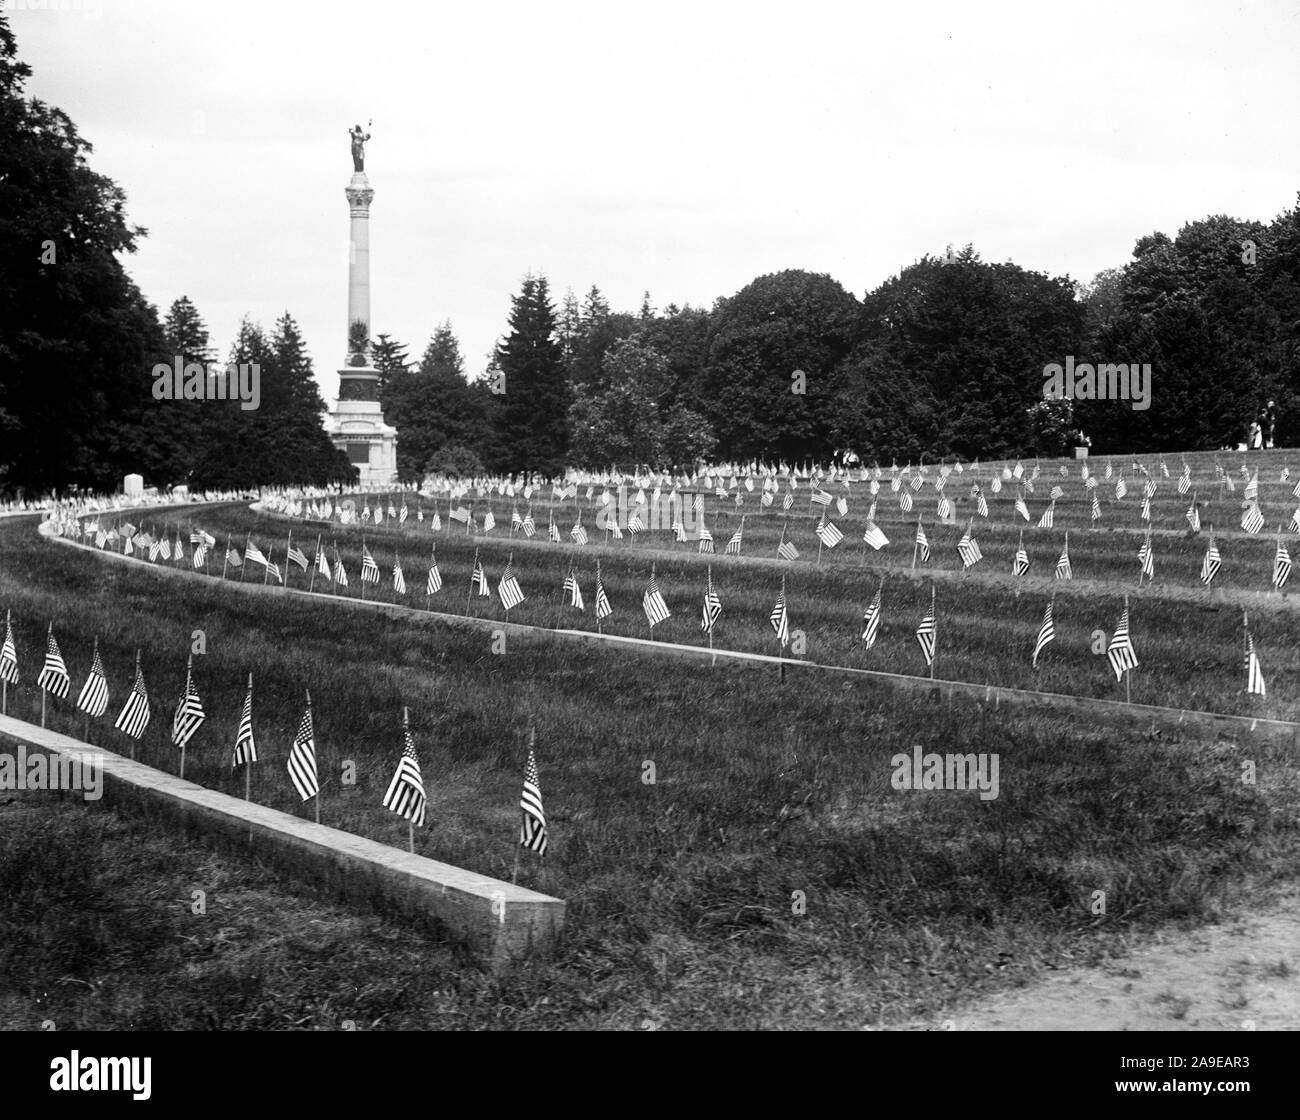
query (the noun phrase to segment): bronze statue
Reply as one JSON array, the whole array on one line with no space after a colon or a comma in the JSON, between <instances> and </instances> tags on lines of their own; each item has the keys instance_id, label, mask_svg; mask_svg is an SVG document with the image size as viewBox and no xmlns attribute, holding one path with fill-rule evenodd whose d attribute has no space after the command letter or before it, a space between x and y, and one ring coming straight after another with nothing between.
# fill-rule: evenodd
<instances>
[{"instance_id":1,"label":"bronze statue","mask_svg":"<svg viewBox=\"0 0 1300 1120\"><path fill-rule=\"evenodd\" d=\"M364 172L364 144L371 138L369 133L363 134L361 127L358 123L349 133L351 140L351 152L354 165L354 172Z\"/></svg>"}]
</instances>

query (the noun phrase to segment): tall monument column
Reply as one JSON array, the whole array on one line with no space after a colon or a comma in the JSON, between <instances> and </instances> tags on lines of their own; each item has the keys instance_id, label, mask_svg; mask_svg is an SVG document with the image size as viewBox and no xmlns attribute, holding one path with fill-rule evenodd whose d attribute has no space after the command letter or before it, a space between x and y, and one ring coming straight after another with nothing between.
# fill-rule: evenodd
<instances>
[{"instance_id":1,"label":"tall monument column","mask_svg":"<svg viewBox=\"0 0 1300 1120\"><path fill-rule=\"evenodd\" d=\"M347 343L345 365L339 372L340 380L337 406L327 420L327 429L335 446L345 451L359 473L359 482L363 487L388 486L396 480L396 430L384 422L379 397L379 374L370 363L369 213L374 194L364 170L364 143L370 138L357 125L350 133L354 173L345 191L350 213L350 238L347 319Z\"/></svg>"}]
</instances>

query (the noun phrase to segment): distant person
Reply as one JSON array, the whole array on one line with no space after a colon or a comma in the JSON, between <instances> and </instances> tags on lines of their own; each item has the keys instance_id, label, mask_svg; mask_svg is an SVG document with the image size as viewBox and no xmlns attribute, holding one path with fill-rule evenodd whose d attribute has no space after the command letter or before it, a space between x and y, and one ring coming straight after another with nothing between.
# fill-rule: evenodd
<instances>
[{"instance_id":1,"label":"distant person","mask_svg":"<svg viewBox=\"0 0 1300 1120\"><path fill-rule=\"evenodd\" d=\"M1252 421L1248 430L1247 447L1252 450L1259 449L1262 444L1261 425L1258 419Z\"/></svg>"},{"instance_id":2,"label":"distant person","mask_svg":"<svg viewBox=\"0 0 1300 1120\"><path fill-rule=\"evenodd\" d=\"M1264 446L1270 449L1274 447L1274 437L1277 413L1275 401L1270 399L1263 413L1264 421Z\"/></svg>"}]
</instances>

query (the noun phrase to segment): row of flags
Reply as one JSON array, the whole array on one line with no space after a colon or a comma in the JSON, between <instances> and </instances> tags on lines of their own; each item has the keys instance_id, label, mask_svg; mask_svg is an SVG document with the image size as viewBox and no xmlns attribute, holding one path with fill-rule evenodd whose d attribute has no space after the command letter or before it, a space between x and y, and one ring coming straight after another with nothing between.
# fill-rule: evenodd
<instances>
[{"instance_id":1,"label":"row of flags","mask_svg":"<svg viewBox=\"0 0 1300 1120\"><path fill-rule=\"evenodd\" d=\"M425 824L427 797L409 725L409 714L403 710L403 743L398 765L383 798L382 805L420 828ZM292 785L304 803L320 793L310 692L291 744L286 767ZM544 856L547 846L547 833L534 750L530 745L520 806L522 814L520 844ZM192 655L187 662L185 686L173 714L170 739L182 755L208 717L194 680ZM113 726L132 740L132 752L151 722L152 711L138 650L133 685ZM110 694L96 637L88 676L75 707L89 718L101 718L108 710ZM36 680L39 687L51 696L67 700L72 681L50 623L47 631L46 655ZM253 723L253 676L250 672L232 755L232 769L259 761ZM11 616L6 612L4 640L0 648L0 683L19 685L21 678Z\"/></svg>"}]
</instances>

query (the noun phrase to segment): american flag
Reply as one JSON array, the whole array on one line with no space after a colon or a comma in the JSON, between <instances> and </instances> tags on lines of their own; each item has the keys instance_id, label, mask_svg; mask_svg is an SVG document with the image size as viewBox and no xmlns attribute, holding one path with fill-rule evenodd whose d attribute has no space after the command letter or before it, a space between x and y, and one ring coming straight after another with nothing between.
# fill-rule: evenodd
<instances>
[{"instance_id":1,"label":"american flag","mask_svg":"<svg viewBox=\"0 0 1300 1120\"><path fill-rule=\"evenodd\" d=\"M791 509L794 501L794 496L792 492L787 492L784 497L782 502L783 510L788 511Z\"/></svg>"},{"instance_id":2,"label":"american flag","mask_svg":"<svg viewBox=\"0 0 1300 1120\"><path fill-rule=\"evenodd\" d=\"M627 524L628 531L633 537L644 530L644 523L640 514L640 509L638 506L633 512L629 518Z\"/></svg>"},{"instance_id":3,"label":"american flag","mask_svg":"<svg viewBox=\"0 0 1300 1120\"><path fill-rule=\"evenodd\" d=\"M580 587L574 570L571 566L563 584L563 592L569 596L569 605L579 610L584 610L585 606Z\"/></svg>"},{"instance_id":4,"label":"american flag","mask_svg":"<svg viewBox=\"0 0 1300 1120\"><path fill-rule=\"evenodd\" d=\"M883 578L872 600L864 613L864 627L862 638L866 649L871 649L874 645L877 638L881 618L882 606Z\"/></svg>"},{"instance_id":5,"label":"american flag","mask_svg":"<svg viewBox=\"0 0 1300 1120\"><path fill-rule=\"evenodd\" d=\"M409 515L407 506L404 500L399 513L399 524L404 524Z\"/></svg>"},{"instance_id":6,"label":"american flag","mask_svg":"<svg viewBox=\"0 0 1300 1120\"><path fill-rule=\"evenodd\" d=\"M379 584L379 570L376 562L363 542L362 566L361 577L363 583Z\"/></svg>"},{"instance_id":7,"label":"american flag","mask_svg":"<svg viewBox=\"0 0 1300 1120\"><path fill-rule=\"evenodd\" d=\"M516 505L512 510L511 521L511 529L521 529L523 524L522 519L517 507Z\"/></svg>"},{"instance_id":8,"label":"american flag","mask_svg":"<svg viewBox=\"0 0 1300 1120\"><path fill-rule=\"evenodd\" d=\"M1045 511L1037 523L1037 527L1051 529L1054 524L1054 500Z\"/></svg>"},{"instance_id":9,"label":"american flag","mask_svg":"<svg viewBox=\"0 0 1300 1120\"><path fill-rule=\"evenodd\" d=\"M9 612L6 612L6 626L3 646L0 650L0 681L15 684L19 683L19 676L16 649Z\"/></svg>"},{"instance_id":10,"label":"american flag","mask_svg":"<svg viewBox=\"0 0 1300 1120\"><path fill-rule=\"evenodd\" d=\"M192 654L187 663L187 673L185 689L174 713L172 738L177 749L185 747L206 718L192 675Z\"/></svg>"},{"instance_id":11,"label":"american flag","mask_svg":"<svg viewBox=\"0 0 1300 1120\"><path fill-rule=\"evenodd\" d=\"M245 556L250 561L266 566L268 562L266 557L256 545L249 539L246 543ZM164 549L163 553L164 559L169 558L165 547L166 543L164 540Z\"/></svg>"},{"instance_id":12,"label":"american flag","mask_svg":"<svg viewBox=\"0 0 1300 1120\"><path fill-rule=\"evenodd\" d=\"M367 500L362 515L362 521L370 521L372 517L371 511Z\"/></svg>"},{"instance_id":13,"label":"american flag","mask_svg":"<svg viewBox=\"0 0 1300 1120\"><path fill-rule=\"evenodd\" d=\"M1030 516L1028 508L1022 496L1018 496L1015 503L1015 512L1021 516L1026 523L1030 520Z\"/></svg>"},{"instance_id":14,"label":"american flag","mask_svg":"<svg viewBox=\"0 0 1300 1120\"><path fill-rule=\"evenodd\" d=\"M878 551L890 543L888 538L873 520L868 520L864 531L863 542L871 546L874 550Z\"/></svg>"},{"instance_id":15,"label":"american flag","mask_svg":"<svg viewBox=\"0 0 1300 1120\"><path fill-rule=\"evenodd\" d=\"M702 554L714 554L714 544L712 535L701 521L698 552ZM615 521L615 529L618 525Z\"/></svg>"},{"instance_id":16,"label":"american flag","mask_svg":"<svg viewBox=\"0 0 1300 1120\"><path fill-rule=\"evenodd\" d=\"M1248 533L1257 534L1264 525L1265 520L1257 504L1253 503L1246 509L1242 519L1242 526Z\"/></svg>"},{"instance_id":17,"label":"american flag","mask_svg":"<svg viewBox=\"0 0 1300 1120\"><path fill-rule=\"evenodd\" d=\"M1144 497L1140 512L1140 520L1150 523L1151 519L1151 506L1149 497Z\"/></svg>"},{"instance_id":18,"label":"american flag","mask_svg":"<svg viewBox=\"0 0 1300 1120\"><path fill-rule=\"evenodd\" d=\"M1023 543L1023 529L1021 532L1019 544L1013 563L1012 574L1018 577L1027 574L1030 569L1030 563L1028 555Z\"/></svg>"},{"instance_id":19,"label":"american flag","mask_svg":"<svg viewBox=\"0 0 1300 1120\"><path fill-rule=\"evenodd\" d=\"M404 710L403 731L403 747L397 769L383 798L382 805L417 826L424 827L427 800L419 764L409 727L409 718Z\"/></svg>"},{"instance_id":20,"label":"american flag","mask_svg":"<svg viewBox=\"0 0 1300 1120\"><path fill-rule=\"evenodd\" d=\"M136 671L133 685L114 726L136 740L141 738L150 720L150 707L145 683L140 665L140 656L137 652Z\"/></svg>"},{"instance_id":21,"label":"american flag","mask_svg":"<svg viewBox=\"0 0 1300 1120\"><path fill-rule=\"evenodd\" d=\"M539 783L539 776L533 748L530 744L520 802L521 818L520 845L530 849L544 857L548 844L548 836Z\"/></svg>"},{"instance_id":22,"label":"american flag","mask_svg":"<svg viewBox=\"0 0 1300 1120\"><path fill-rule=\"evenodd\" d=\"M585 546L588 542L588 535L579 518L575 523L571 530L570 536L575 542L581 546Z\"/></svg>"},{"instance_id":23,"label":"american flag","mask_svg":"<svg viewBox=\"0 0 1300 1120\"><path fill-rule=\"evenodd\" d=\"M559 543L561 538L557 527L552 516L548 528L548 539L553 543Z\"/></svg>"},{"instance_id":24,"label":"american flag","mask_svg":"<svg viewBox=\"0 0 1300 1120\"><path fill-rule=\"evenodd\" d=\"M535 524L531 514L531 509L530 507L521 523L522 530L525 537L531 539L535 533Z\"/></svg>"},{"instance_id":25,"label":"american flag","mask_svg":"<svg viewBox=\"0 0 1300 1120\"><path fill-rule=\"evenodd\" d=\"M319 793L319 785L315 750L313 722L310 698L308 693L305 709L292 743L287 765L291 780L301 799L305 801Z\"/></svg>"},{"instance_id":26,"label":"american flag","mask_svg":"<svg viewBox=\"0 0 1300 1120\"><path fill-rule=\"evenodd\" d=\"M344 567L338 554L337 547L335 547L334 574L335 581L339 587L345 588L349 586L348 577Z\"/></svg>"},{"instance_id":27,"label":"american flag","mask_svg":"<svg viewBox=\"0 0 1300 1120\"><path fill-rule=\"evenodd\" d=\"M242 763L250 764L257 761L257 757L252 725L253 680L250 672L246 695L241 715L232 761L232 769Z\"/></svg>"},{"instance_id":28,"label":"american flag","mask_svg":"<svg viewBox=\"0 0 1300 1120\"><path fill-rule=\"evenodd\" d=\"M203 568L206 562L207 546L201 542L195 549L192 555L192 566L196 569Z\"/></svg>"},{"instance_id":29,"label":"american flag","mask_svg":"<svg viewBox=\"0 0 1300 1120\"><path fill-rule=\"evenodd\" d=\"M742 517L741 522L737 529L730 539L725 549L726 555L739 555L741 551L743 534L744 518Z\"/></svg>"},{"instance_id":30,"label":"american flag","mask_svg":"<svg viewBox=\"0 0 1300 1120\"><path fill-rule=\"evenodd\" d=\"M720 600L712 584L710 567L707 572L706 589L702 610L701 630L705 633L711 633L722 611Z\"/></svg>"},{"instance_id":31,"label":"american flag","mask_svg":"<svg viewBox=\"0 0 1300 1120\"><path fill-rule=\"evenodd\" d=\"M374 523L378 525L382 524L384 517L383 508L381 504L377 504L374 513Z\"/></svg>"},{"instance_id":32,"label":"american flag","mask_svg":"<svg viewBox=\"0 0 1300 1120\"><path fill-rule=\"evenodd\" d=\"M1139 663L1129 635L1129 608L1125 606L1107 651L1108 660L1116 674L1117 680L1121 680L1124 672L1138 667Z\"/></svg>"},{"instance_id":33,"label":"american flag","mask_svg":"<svg viewBox=\"0 0 1300 1120\"><path fill-rule=\"evenodd\" d=\"M1280 589L1286 583L1291 571L1292 563L1288 549L1279 536L1277 544L1277 550L1274 561L1272 582L1274 586Z\"/></svg>"},{"instance_id":34,"label":"american flag","mask_svg":"<svg viewBox=\"0 0 1300 1120\"><path fill-rule=\"evenodd\" d=\"M320 547L318 542L315 562L317 570L327 581L332 581L333 577L329 563L324 551Z\"/></svg>"},{"instance_id":35,"label":"american flag","mask_svg":"<svg viewBox=\"0 0 1300 1120\"><path fill-rule=\"evenodd\" d=\"M1199 510L1194 496L1193 500L1186 513L1186 519L1192 532L1197 534L1200 530L1200 526Z\"/></svg>"},{"instance_id":36,"label":"american flag","mask_svg":"<svg viewBox=\"0 0 1300 1120\"><path fill-rule=\"evenodd\" d=\"M1053 617L1053 609L1054 599L1049 599L1036 642L1032 658L1032 667L1036 670L1038 657L1049 643L1053 641L1055 636Z\"/></svg>"},{"instance_id":37,"label":"american flag","mask_svg":"<svg viewBox=\"0 0 1300 1120\"><path fill-rule=\"evenodd\" d=\"M490 588L484 570L476 552L475 560L471 578L471 590L476 591L480 597L490 597Z\"/></svg>"},{"instance_id":38,"label":"american flag","mask_svg":"<svg viewBox=\"0 0 1300 1120\"><path fill-rule=\"evenodd\" d=\"M1149 529L1147 538L1141 547L1138 556L1140 564L1141 574L1148 579L1154 579L1154 565L1152 544Z\"/></svg>"},{"instance_id":39,"label":"american flag","mask_svg":"<svg viewBox=\"0 0 1300 1120\"><path fill-rule=\"evenodd\" d=\"M784 578L780 594L771 612L769 620L778 641L782 649L789 643L789 628Z\"/></svg>"},{"instance_id":40,"label":"american flag","mask_svg":"<svg viewBox=\"0 0 1300 1120\"><path fill-rule=\"evenodd\" d=\"M307 557L297 545L290 544L287 554L288 561L297 565L304 573L310 565Z\"/></svg>"},{"instance_id":41,"label":"american flag","mask_svg":"<svg viewBox=\"0 0 1300 1120\"><path fill-rule=\"evenodd\" d=\"M1101 520L1102 513L1097 495L1094 491L1091 506L1091 520L1094 522Z\"/></svg>"},{"instance_id":42,"label":"american flag","mask_svg":"<svg viewBox=\"0 0 1300 1120\"><path fill-rule=\"evenodd\" d=\"M495 528L495 518L490 508L484 515L483 528L483 532L487 533L491 531Z\"/></svg>"},{"instance_id":43,"label":"american flag","mask_svg":"<svg viewBox=\"0 0 1300 1120\"><path fill-rule=\"evenodd\" d=\"M512 570L512 556L508 561L498 586L498 593L506 612L523 602L525 598L518 581Z\"/></svg>"},{"instance_id":44,"label":"american flag","mask_svg":"<svg viewBox=\"0 0 1300 1120\"><path fill-rule=\"evenodd\" d=\"M1248 482L1244 490L1243 497L1245 501L1255 501L1258 497L1258 470Z\"/></svg>"},{"instance_id":45,"label":"american flag","mask_svg":"<svg viewBox=\"0 0 1300 1120\"><path fill-rule=\"evenodd\" d=\"M595 610L596 618L600 620L612 614L612 609L603 586L600 568L598 563L596 577L596 605Z\"/></svg>"},{"instance_id":46,"label":"american flag","mask_svg":"<svg viewBox=\"0 0 1300 1120\"><path fill-rule=\"evenodd\" d=\"M439 532L442 528L440 513L435 509L431 518L431 532Z\"/></svg>"},{"instance_id":47,"label":"american flag","mask_svg":"<svg viewBox=\"0 0 1300 1120\"><path fill-rule=\"evenodd\" d=\"M1209 543L1203 562L1200 575L1201 582L1207 586L1211 583L1221 566L1221 558L1214 539L1213 532L1211 532Z\"/></svg>"},{"instance_id":48,"label":"american flag","mask_svg":"<svg viewBox=\"0 0 1300 1120\"><path fill-rule=\"evenodd\" d=\"M240 567L243 563L243 558L237 547L232 547L228 536L226 560L229 565L233 567ZM156 544L150 544L150 556L151 560L155 558L155 554Z\"/></svg>"},{"instance_id":49,"label":"american flag","mask_svg":"<svg viewBox=\"0 0 1300 1120\"><path fill-rule=\"evenodd\" d=\"M165 560L171 560L171 547L169 538L163 537L158 544L158 554ZM151 560L155 559L153 547L150 550L151 556Z\"/></svg>"},{"instance_id":50,"label":"american flag","mask_svg":"<svg viewBox=\"0 0 1300 1120\"><path fill-rule=\"evenodd\" d=\"M1000 493L1002 486L1001 478L996 476L992 479L990 488L994 494Z\"/></svg>"},{"instance_id":51,"label":"american flag","mask_svg":"<svg viewBox=\"0 0 1300 1120\"><path fill-rule=\"evenodd\" d=\"M913 507L913 503L911 495L906 490L900 493L899 502L900 510L905 513L910 512Z\"/></svg>"},{"instance_id":52,"label":"american flag","mask_svg":"<svg viewBox=\"0 0 1300 1120\"><path fill-rule=\"evenodd\" d=\"M824 514L822 519L815 531L819 539L827 549L832 549L843 540L843 534L833 522L826 521Z\"/></svg>"},{"instance_id":53,"label":"american flag","mask_svg":"<svg viewBox=\"0 0 1300 1120\"><path fill-rule=\"evenodd\" d=\"M1053 501L1061 499L1064 497L1064 492L1061 486L1055 484L1049 494L1049 499Z\"/></svg>"},{"instance_id":54,"label":"american flag","mask_svg":"<svg viewBox=\"0 0 1300 1120\"><path fill-rule=\"evenodd\" d=\"M407 590L403 572L400 562L400 558L396 556L392 574L394 589L397 594L405 595Z\"/></svg>"},{"instance_id":55,"label":"american flag","mask_svg":"<svg viewBox=\"0 0 1300 1120\"><path fill-rule=\"evenodd\" d=\"M928 563L930 559L930 549L927 536L923 528L922 522L919 518L915 541L915 545L919 550L920 559L922 563Z\"/></svg>"},{"instance_id":56,"label":"american flag","mask_svg":"<svg viewBox=\"0 0 1300 1120\"><path fill-rule=\"evenodd\" d=\"M462 505L453 509L449 509L449 518L463 524L468 524L471 516L469 509Z\"/></svg>"},{"instance_id":57,"label":"american flag","mask_svg":"<svg viewBox=\"0 0 1300 1120\"><path fill-rule=\"evenodd\" d=\"M816 488L810 496L810 501L820 506L828 506L832 500L832 496L827 492Z\"/></svg>"},{"instance_id":58,"label":"american flag","mask_svg":"<svg viewBox=\"0 0 1300 1120\"><path fill-rule=\"evenodd\" d=\"M96 637L94 645L91 668L86 682L77 701L77 708L95 718L102 716L107 709L109 694L103 666Z\"/></svg>"},{"instance_id":59,"label":"american flag","mask_svg":"<svg viewBox=\"0 0 1300 1120\"><path fill-rule=\"evenodd\" d=\"M919 491L924 484L924 480L919 474L911 477L909 484L913 491Z\"/></svg>"},{"instance_id":60,"label":"american flag","mask_svg":"<svg viewBox=\"0 0 1300 1120\"><path fill-rule=\"evenodd\" d=\"M1190 470L1185 466L1177 484L1177 491L1181 496L1185 496L1188 492L1190 488Z\"/></svg>"},{"instance_id":61,"label":"american flag","mask_svg":"<svg viewBox=\"0 0 1300 1120\"><path fill-rule=\"evenodd\" d=\"M657 624L664 622L670 617L670 612L658 587L653 565L648 587L643 596L643 608L651 630Z\"/></svg>"},{"instance_id":62,"label":"american flag","mask_svg":"<svg viewBox=\"0 0 1300 1120\"><path fill-rule=\"evenodd\" d=\"M927 666L932 665L935 651L936 621L933 604L930 611L925 615L917 630L916 635L919 644L923 652Z\"/></svg>"},{"instance_id":63,"label":"american flag","mask_svg":"<svg viewBox=\"0 0 1300 1120\"><path fill-rule=\"evenodd\" d=\"M969 568L982 559L982 554L977 543L974 539L972 533L973 524L968 524L968 528L958 543L958 551L963 563L964 568Z\"/></svg>"},{"instance_id":64,"label":"american flag","mask_svg":"<svg viewBox=\"0 0 1300 1120\"><path fill-rule=\"evenodd\" d=\"M426 586L426 596L430 596L439 592L442 586L442 580L437 566L436 561L432 561L428 570L428 574Z\"/></svg>"},{"instance_id":65,"label":"american flag","mask_svg":"<svg viewBox=\"0 0 1300 1120\"><path fill-rule=\"evenodd\" d=\"M38 685L46 691L62 699L67 697L70 686L70 679L56 640L53 634L51 622L47 635L47 650L44 664L37 681Z\"/></svg>"},{"instance_id":66,"label":"american flag","mask_svg":"<svg viewBox=\"0 0 1300 1120\"><path fill-rule=\"evenodd\" d=\"M1300 533L1300 508L1299 506L1293 514L1288 527L1289 531L1292 531Z\"/></svg>"},{"instance_id":67,"label":"american flag","mask_svg":"<svg viewBox=\"0 0 1300 1120\"><path fill-rule=\"evenodd\" d=\"M937 507L937 515L940 520L948 520L953 514L953 506L950 500L946 497L940 497Z\"/></svg>"},{"instance_id":68,"label":"american flag","mask_svg":"<svg viewBox=\"0 0 1300 1120\"><path fill-rule=\"evenodd\" d=\"M1068 554L1068 533L1067 531L1062 552L1055 569L1055 578L1061 580L1072 580L1072 569L1070 560Z\"/></svg>"},{"instance_id":69,"label":"american flag","mask_svg":"<svg viewBox=\"0 0 1300 1120\"><path fill-rule=\"evenodd\" d=\"M1243 612L1243 625L1246 637L1245 666L1247 679L1246 694L1256 694L1262 698L1266 696L1266 689L1261 667L1246 621L1246 617Z\"/></svg>"}]
</instances>

